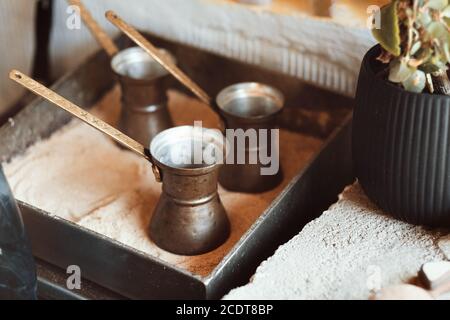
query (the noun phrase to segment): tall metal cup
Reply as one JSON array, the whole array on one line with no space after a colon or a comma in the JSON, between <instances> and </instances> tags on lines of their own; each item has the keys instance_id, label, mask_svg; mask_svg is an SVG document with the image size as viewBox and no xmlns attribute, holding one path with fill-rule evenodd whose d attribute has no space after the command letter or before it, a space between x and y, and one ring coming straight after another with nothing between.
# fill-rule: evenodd
<instances>
[{"instance_id":1,"label":"tall metal cup","mask_svg":"<svg viewBox=\"0 0 450 320\"><path fill-rule=\"evenodd\" d=\"M116 75L121 86L122 94L122 109L119 124L120 130L139 142L144 145L148 145L157 134L164 130L172 127L173 123L167 107L167 97L166 92L169 88L171 83L171 77L167 71L142 49L138 47L132 47L121 51L114 56L111 61L111 65L112 69ZM167 50L160 49L163 54L168 56L174 61L176 60Z\"/></svg>"},{"instance_id":2,"label":"tall metal cup","mask_svg":"<svg viewBox=\"0 0 450 320\"><path fill-rule=\"evenodd\" d=\"M280 91L272 87L259 83L249 82L236 84L223 89L216 98L216 105L221 116L225 123L228 143L232 148L228 153L226 164L221 168L219 180L221 185L231 191L254 193L263 192L274 188L282 181L282 171L279 162L279 146L277 124L277 118L284 106L284 97ZM270 164L274 171L267 169L268 164L262 157L270 157L271 161L278 161Z\"/></svg>"},{"instance_id":3,"label":"tall metal cup","mask_svg":"<svg viewBox=\"0 0 450 320\"><path fill-rule=\"evenodd\" d=\"M183 255L198 255L212 250L221 245L229 237L230 227L228 218L217 191L219 170L223 161L224 145L225 139L220 132L188 126L181 126L164 131L155 137L151 143L150 150L154 163L160 170L162 181L162 194L154 212L150 225L150 237L160 247L172 253Z\"/></svg>"}]
</instances>

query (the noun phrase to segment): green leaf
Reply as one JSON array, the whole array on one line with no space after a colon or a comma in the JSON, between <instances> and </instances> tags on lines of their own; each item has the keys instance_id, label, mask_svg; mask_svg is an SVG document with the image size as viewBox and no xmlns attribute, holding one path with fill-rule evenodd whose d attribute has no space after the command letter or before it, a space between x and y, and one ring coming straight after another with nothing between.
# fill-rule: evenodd
<instances>
[{"instance_id":1,"label":"green leaf","mask_svg":"<svg viewBox=\"0 0 450 320\"><path fill-rule=\"evenodd\" d=\"M408 79L402 82L403 87L408 91L419 93L421 93L424 89L426 85L426 75L423 71L419 70L416 70Z\"/></svg>"},{"instance_id":2,"label":"green leaf","mask_svg":"<svg viewBox=\"0 0 450 320\"><path fill-rule=\"evenodd\" d=\"M431 9L437 10L441 10L448 6L448 0L429 0L428 5Z\"/></svg>"},{"instance_id":3,"label":"green leaf","mask_svg":"<svg viewBox=\"0 0 450 320\"><path fill-rule=\"evenodd\" d=\"M415 69L409 66L408 65L406 61L404 59L400 60L396 59L391 62L390 66L389 81L396 83L401 83L405 81L410 77L412 76L415 71Z\"/></svg>"},{"instance_id":4,"label":"green leaf","mask_svg":"<svg viewBox=\"0 0 450 320\"><path fill-rule=\"evenodd\" d=\"M397 9L397 5L398 1L394 0L389 4L385 6L381 9L381 22L380 29L373 29L372 33L375 38L385 50L389 52L395 56L399 56L401 54L400 43L400 34L398 16Z\"/></svg>"},{"instance_id":5,"label":"green leaf","mask_svg":"<svg viewBox=\"0 0 450 320\"><path fill-rule=\"evenodd\" d=\"M450 6L448 6L442 11L441 16L443 17L450 18Z\"/></svg>"},{"instance_id":6,"label":"green leaf","mask_svg":"<svg viewBox=\"0 0 450 320\"><path fill-rule=\"evenodd\" d=\"M432 38L441 39L442 39L448 36L447 26L446 26L442 23L438 21L434 21L428 25L427 30L429 34Z\"/></svg>"}]
</instances>

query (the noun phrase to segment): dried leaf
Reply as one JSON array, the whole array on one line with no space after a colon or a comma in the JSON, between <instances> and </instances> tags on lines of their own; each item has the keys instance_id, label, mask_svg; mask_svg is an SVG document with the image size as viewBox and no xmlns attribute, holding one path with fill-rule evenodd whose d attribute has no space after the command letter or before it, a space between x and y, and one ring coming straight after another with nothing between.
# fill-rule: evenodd
<instances>
[{"instance_id":1,"label":"dried leaf","mask_svg":"<svg viewBox=\"0 0 450 320\"><path fill-rule=\"evenodd\" d=\"M427 63L425 63L420 66L419 69L426 73L433 73L439 71L440 69L439 67L429 62Z\"/></svg>"}]
</instances>

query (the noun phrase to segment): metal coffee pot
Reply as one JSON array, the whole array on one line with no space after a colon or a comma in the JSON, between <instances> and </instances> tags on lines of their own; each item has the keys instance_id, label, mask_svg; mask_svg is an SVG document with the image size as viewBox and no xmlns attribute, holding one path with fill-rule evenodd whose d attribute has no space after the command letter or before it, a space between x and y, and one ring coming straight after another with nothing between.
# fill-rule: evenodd
<instances>
[{"instance_id":1,"label":"metal coffee pot","mask_svg":"<svg viewBox=\"0 0 450 320\"><path fill-rule=\"evenodd\" d=\"M252 82L234 84L222 90L218 95L216 101L217 109L225 123L228 145L233 146L225 165L221 168L219 181L222 186L229 190L249 193L262 192L275 188L282 180L282 172L279 163L279 140L278 131L272 131L277 128L277 117L283 109L284 103L284 96L279 90L264 84ZM272 173L267 168L268 163L263 163L261 156L277 163Z\"/></svg>"},{"instance_id":2,"label":"metal coffee pot","mask_svg":"<svg viewBox=\"0 0 450 320\"><path fill-rule=\"evenodd\" d=\"M166 92L169 88L171 84L171 76L165 69L143 50L138 47L131 47L117 53L111 60L111 66L120 84L122 93L122 108L119 123L119 129L126 134L144 145L148 145L155 136L162 131L172 127L173 123L167 107L167 97ZM175 63L175 58L167 51L163 49L159 49L160 53Z\"/></svg>"},{"instance_id":3,"label":"metal coffee pot","mask_svg":"<svg viewBox=\"0 0 450 320\"><path fill-rule=\"evenodd\" d=\"M167 108L167 102L166 91L170 84L170 78L165 69L143 50L138 47L127 49L120 51L114 42L102 28L93 17L89 11L80 0L69 0L70 4L77 7L83 20L97 41L111 58L111 68L118 78L122 91L122 110L119 124L119 128L128 135L142 144L148 145L154 136L160 132L173 126L171 118ZM158 53L173 64L176 64L174 57L168 52L164 50L154 48Z\"/></svg>"},{"instance_id":4,"label":"metal coffee pot","mask_svg":"<svg viewBox=\"0 0 450 320\"><path fill-rule=\"evenodd\" d=\"M161 172L162 188L162 193L153 215L150 226L150 237L159 247L174 253L184 255L195 255L207 252L221 245L229 237L230 227L227 215L217 191L219 170L224 150L224 137L220 132L188 126L181 126L164 131L155 137L151 143L150 150L154 163ZM205 150L213 151L212 160L208 163L201 159L195 163L195 158L202 154ZM198 146L198 150L194 149Z\"/></svg>"},{"instance_id":5,"label":"metal coffee pot","mask_svg":"<svg viewBox=\"0 0 450 320\"><path fill-rule=\"evenodd\" d=\"M228 217L217 193L219 169L224 159L226 141L220 131L188 126L177 127L165 130L156 136L151 143L149 149L108 124L22 73L13 69L10 73L10 78L36 94L53 103L106 135L151 163L156 180L162 183L162 194L154 212L150 225L150 236L158 246L170 252L182 255L196 255L210 251L222 244L229 237L230 227Z\"/></svg>"}]
</instances>

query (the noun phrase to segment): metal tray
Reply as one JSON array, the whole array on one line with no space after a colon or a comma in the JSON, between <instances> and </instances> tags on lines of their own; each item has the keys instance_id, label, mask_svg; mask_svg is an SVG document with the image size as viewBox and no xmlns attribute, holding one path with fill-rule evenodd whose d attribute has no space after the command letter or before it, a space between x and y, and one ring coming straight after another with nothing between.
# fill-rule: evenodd
<instances>
[{"instance_id":1,"label":"metal tray","mask_svg":"<svg viewBox=\"0 0 450 320\"><path fill-rule=\"evenodd\" d=\"M152 37L153 42L174 52L180 66L213 96L222 88L230 84L242 81L261 81L280 88L286 96L288 106L307 106L320 101L330 101L347 107L332 106L316 109L333 115L332 133L316 130L315 135L329 135L323 148L305 169L299 172L214 270L211 274L204 278L197 276L65 220L53 217L42 211L23 202L19 203L35 256L49 265L64 270L70 265L76 264L81 267L85 279L118 294L108 296L141 299L219 299L231 289L247 282L261 261L273 254L277 247L299 232L305 224L318 216L336 200L337 195L352 179L350 140L350 117L342 117L349 114L352 101L339 96L323 97L329 94L309 86L294 78L214 55L194 48ZM22 153L39 139L44 139L67 123L71 118L68 114L40 99L36 100L0 128L0 154L2 162ZM58 81L53 89L81 106L90 107L114 85L114 78L109 66L109 60L105 53L99 51L81 66ZM49 279L41 278L40 288L54 297L78 298L82 296L67 291L62 285L56 286ZM298 129L315 131L314 121L302 121ZM125 39L120 38L117 43L122 47L130 45Z\"/></svg>"}]
</instances>

